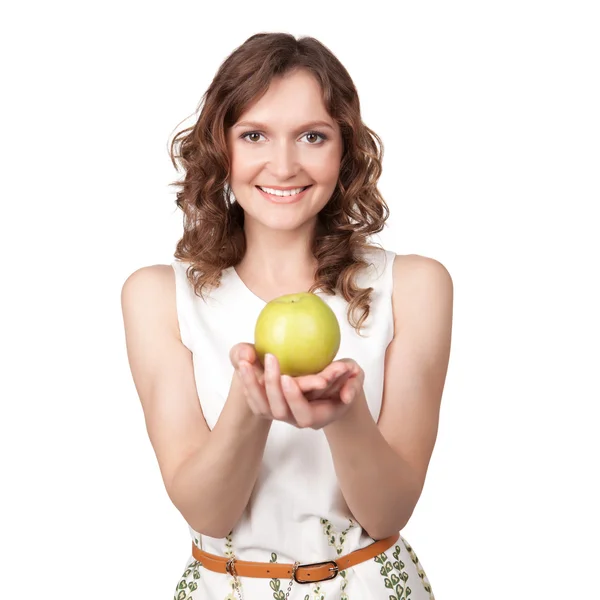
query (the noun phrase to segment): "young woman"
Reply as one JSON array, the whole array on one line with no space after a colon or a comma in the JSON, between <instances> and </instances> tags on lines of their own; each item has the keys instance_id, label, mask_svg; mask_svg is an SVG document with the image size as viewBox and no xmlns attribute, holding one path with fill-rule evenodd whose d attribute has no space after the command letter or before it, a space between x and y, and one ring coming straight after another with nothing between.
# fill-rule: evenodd
<instances>
[{"instance_id":1,"label":"young woman","mask_svg":"<svg viewBox=\"0 0 600 600\"><path fill-rule=\"evenodd\" d=\"M224 61L206 93L197 123L174 137L170 155L186 172L176 202L184 214L184 231L171 264L142 267L129 276L122 289L122 303L130 368L143 408L148 432L169 497L187 522L192 538L192 552L175 590L175 599L246 600L433 598L430 584L412 548L400 534L420 498L437 433L439 410L450 354L453 290L450 274L438 260L418 255L399 255L369 243L369 236L382 230L389 213L376 185L381 172L382 142L361 120L358 95L349 74L332 53L317 40L275 33L253 35ZM317 374L294 377L282 376L277 358L267 356L264 367L253 346L255 322L266 303L282 294L313 291L333 309L342 328L338 358Z\"/></svg>"}]
</instances>

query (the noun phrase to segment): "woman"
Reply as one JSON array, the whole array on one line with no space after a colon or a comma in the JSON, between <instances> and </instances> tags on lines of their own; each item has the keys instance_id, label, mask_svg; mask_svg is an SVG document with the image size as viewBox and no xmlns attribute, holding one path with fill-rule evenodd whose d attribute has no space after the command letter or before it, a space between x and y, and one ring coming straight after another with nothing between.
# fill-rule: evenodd
<instances>
[{"instance_id":1,"label":"woman","mask_svg":"<svg viewBox=\"0 0 600 600\"><path fill-rule=\"evenodd\" d=\"M440 403L449 361L453 289L449 273L439 261L418 255L399 255L368 243L368 236L382 231L389 209L375 186L381 172L382 142L361 120L358 96L349 74L331 52L317 40L282 34L259 34L251 37L224 61L204 97L204 105L196 124L174 137L170 156L186 170L176 202L184 214L184 231L171 264L144 267L131 274L123 286L122 301L129 361L167 493L190 527L193 550L175 592L175 599L326 599L433 598L430 585L412 548L398 533L407 524L421 493L437 432ZM300 291L316 292L334 311L341 325L340 357L316 375L282 377L277 359L261 363L252 343L256 318L267 302L279 296Z\"/></svg>"}]
</instances>

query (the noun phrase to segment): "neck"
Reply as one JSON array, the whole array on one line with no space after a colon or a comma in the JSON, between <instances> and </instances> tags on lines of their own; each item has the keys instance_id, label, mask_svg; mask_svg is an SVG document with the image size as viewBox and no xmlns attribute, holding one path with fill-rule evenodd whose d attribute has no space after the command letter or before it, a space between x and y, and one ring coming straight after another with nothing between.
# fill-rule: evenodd
<instances>
[{"instance_id":1,"label":"neck","mask_svg":"<svg viewBox=\"0 0 600 600\"><path fill-rule=\"evenodd\" d=\"M247 273L250 277L255 276L266 284L275 283L288 279L297 280L313 280L317 262L312 253L312 245L315 233L316 219L295 230L276 230L265 227L253 220L246 219L244 225L244 231L246 239L246 253L240 264L236 267L239 272Z\"/></svg>"}]
</instances>

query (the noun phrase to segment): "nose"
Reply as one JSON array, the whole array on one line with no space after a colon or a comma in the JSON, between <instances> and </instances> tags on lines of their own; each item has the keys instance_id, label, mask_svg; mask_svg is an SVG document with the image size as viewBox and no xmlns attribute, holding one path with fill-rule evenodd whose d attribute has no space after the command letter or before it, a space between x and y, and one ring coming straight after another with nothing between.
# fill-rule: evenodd
<instances>
[{"instance_id":1,"label":"nose","mask_svg":"<svg viewBox=\"0 0 600 600\"><path fill-rule=\"evenodd\" d=\"M289 144L284 141L279 144L273 146L273 150L269 162L269 169L277 181L284 181L293 177L298 172L299 168L296 149L293 144Z\"/></svg>"}]
</instances>

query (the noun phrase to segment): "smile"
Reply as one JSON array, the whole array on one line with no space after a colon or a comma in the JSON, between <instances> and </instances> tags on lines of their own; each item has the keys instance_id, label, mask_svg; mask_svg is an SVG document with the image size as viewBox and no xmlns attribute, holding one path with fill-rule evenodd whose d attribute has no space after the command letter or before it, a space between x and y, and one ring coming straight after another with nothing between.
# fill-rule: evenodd
<instances>
[{"instance_id":1,"label":"smile","mask_svg":"<svg viewBox=\"0 0 600 600\"><path fill-rule=\"evenodd\" d=\"M292 190L281 191L277 190L271 190L272 193L265 191L267 188L262 188L256 185L256 189L267 199L276 204L287 204L295 202L303 198L313 185L311 185L304 188L299 188Z\"/></svg>"}]
</instances>

